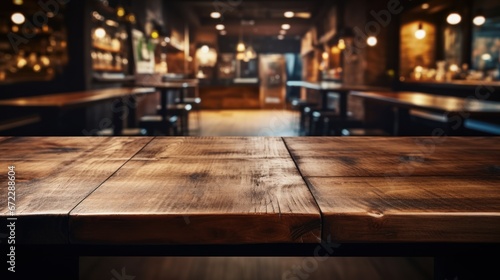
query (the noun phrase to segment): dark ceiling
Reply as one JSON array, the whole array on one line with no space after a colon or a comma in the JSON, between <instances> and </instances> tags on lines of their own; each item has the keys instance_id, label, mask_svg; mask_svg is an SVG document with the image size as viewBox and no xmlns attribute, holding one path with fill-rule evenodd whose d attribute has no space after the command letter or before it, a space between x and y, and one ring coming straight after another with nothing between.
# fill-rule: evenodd
<instances>
[{"instance_id":1,"label":"dark ceiling","mask_svg":"<svg viewBox=\"0 0 500 280\"><path fill-rule=\"evenodd\" d=\"M301 36L307 32L314 22L324 9L325 5L330 5L335 1L319 0L275 0L271 1L259 0L179 0L165 2L165 5L171 5L182 11L189 19L191 23L197 26L211 26L216 33L215 25L219 24L223 24L228 36L236 36L240 34L240 29L245 35L260 36L277 36L281 29L281 25L286 23L291 25L291 29L287 31L286 37L292 37ZM218 19L211 18L210 14L216 11L220 12L223 16ZM285 18L284 13L287 11L293 11L296 17L290 18Z\"/></svg>"}]
</instances>

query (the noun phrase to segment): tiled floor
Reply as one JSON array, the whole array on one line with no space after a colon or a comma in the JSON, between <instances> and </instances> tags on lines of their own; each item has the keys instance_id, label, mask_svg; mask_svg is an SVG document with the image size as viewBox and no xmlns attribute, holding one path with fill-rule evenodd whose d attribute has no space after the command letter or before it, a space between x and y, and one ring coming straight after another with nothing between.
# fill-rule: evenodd
<instances>
[{"instance_id":1,"label":"tiled floor","mask_svg":"<svg viewBox=\"0 0 500 280\"><path fill-rule=\"evenodd\" d=\"M221 111L200 111L200 131L197 130L197 112L190 113L190 121L191 135L196 136L297 136L298 120L299 116L296 112L285 110L225 110Z\"/></svg>"}]
</instances>

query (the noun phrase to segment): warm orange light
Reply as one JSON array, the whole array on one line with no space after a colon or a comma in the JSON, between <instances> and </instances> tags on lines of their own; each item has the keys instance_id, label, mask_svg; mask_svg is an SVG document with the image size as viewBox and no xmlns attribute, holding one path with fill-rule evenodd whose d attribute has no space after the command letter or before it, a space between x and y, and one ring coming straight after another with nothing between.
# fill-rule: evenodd
<instances>
[{"instance_id":1,"label":"warm orange light","mask_svg":"<svg viewBox=\"0 0 500 280\"><path fill-rule=\"evenodd\" d=\"M338 43L338 47L340 50L344 50L346 47L345 41L344 39L340 39Z\"/></svg>"},{"instance_id":2,"label":"warm orange light","mask_svg":"<svg viewBox=\"0 0 500 280\"><path fill-rule=\"evenodd\" d=\"M121 17L125 16L125 9L123 7L119 6L118 8L117 6L117 12L116 10L117 16Z\"/></svg>"}]
</instances>

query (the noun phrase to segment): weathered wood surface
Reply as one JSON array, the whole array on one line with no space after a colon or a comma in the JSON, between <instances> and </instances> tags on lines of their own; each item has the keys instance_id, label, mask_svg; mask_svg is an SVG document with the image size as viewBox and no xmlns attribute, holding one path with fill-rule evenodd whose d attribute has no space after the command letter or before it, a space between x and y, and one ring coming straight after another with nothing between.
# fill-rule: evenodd
<instances>
[{"instance_id":1,"label":"weathered wood surface","mask_svg":"<svg viewBox=\"0 0 500 280\"><path fill-rule=\"evenodd\" d=\"M316 242L331 235L335 242L500 242L500 137L476 137L358 138L354 137L264 138L223 137L213 138L124 138L83 137L37 138L2 137L0 141L0 163L5 167L16 165L16 216L26 230L19 230L17 236L20 243L141 244L231 244ZM7 195L0 197L1 217L8 218Z\"/></svg>"},{"instance_id":2,"label":"weathered wood surface","mask_svg":"<svg viewBox=\"0 0 500 280\"><path fill-rule=\"evenodd\" d=\"M417 137L413 138L407 137L400 138L382 137L326 137L305 138L297 137L284 139L303 176L307 177L318 176L335 177L350 176L388 176L392 177L405 176L496 176L500 175L500 138L496 137L471 138L463 137Z\"/></svg>"},{"instance_id":3,"label":"weathered wood surface","mask_svg":"<svg viewBox=\"0 0 500 280\"><path fill-rule=\"evenodd\" d=\"M63 137L53 138L49 137L17 138L13 137L0 141L0 161L6 176L8 166L15 165L16 179L16 206L15 215L18 219L18 223L23 226L17 232L17 240L22 243L68 243L68 218L70 211L88 195L98 187L136 153L149 142L152 138L107 138L101 137L89 138ZM7 188L5 194L0 196L0 216L9 217L7 206ZM7 185L6 177L2 177L2 185Z\"/></svg>"},{"instance_id":4,"label":"weathered wood surface","mask_svg":"<svg viewBox=\"0 0 500 280\"><path fill-rule=\"evenodd\" d=\"M70 221L72 242L79 243L168 244L221 244L318 242L320 234L320 213L311 194L280 138L156 138L137 155L72 211Z\"/></svg>"},{"instance_id":5,"label":"weathered wood surface","mask_svg":"<svg viewBox=\"0 0 500 280\"><path fill-rule=\"evenodd\" d=\"M323 221L323 239L330 235L337 242L500 242L500 137L484 138L445 138L441 144L436 142L437 138L422 138L285 138L286 143L302 174L306 179L321 210ZM426 154L419 152L419 145L422 141L427 143Z\"/></svg>"}]
</instances>

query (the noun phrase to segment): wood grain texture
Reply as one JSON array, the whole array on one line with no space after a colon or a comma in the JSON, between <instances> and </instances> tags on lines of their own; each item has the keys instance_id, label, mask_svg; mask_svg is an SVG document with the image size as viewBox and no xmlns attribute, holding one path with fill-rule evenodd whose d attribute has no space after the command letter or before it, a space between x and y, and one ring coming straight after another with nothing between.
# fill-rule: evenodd
<instances>
[{"instance_id":1,"label":"wood grain texture","mask_svg":"<svg viewBox=\"0 0 500 280\"><path fill-rule=\"evenodd\" d=\"M99 243L194 244L208 244L318 242L320 233L320 214L312 196L289 156L283 143L279 138L157 138L72 211L71 218L72 243Z\"/></svg>"},{"instance_id":2,"label":"wood grain texture","mask_svg":"<svg viewBox=\"0 0 500 280\"><path fill-rule=\"evenodd\" d=\"M129 96L153 93L155 92L155 88L112 88L108 89L104 89L90 90L78 92L71 92L29 97L24 97L4 100L0 100L0 106L28 108L32 107L39 108L64 108L82 106L95 103Z\"/></svg>"},{"instance_id":3,"label":"wood grain texture","mask_svg":"<svg viewBox=\"0 0 500 280\"><path fill-rule=\"evenodd\" d=\"M14 165L16 173L16 216L27 230L19 231L19 243L68 243L68 216L70 211L151 140L151 138L78 138L74 137L46 138L11 138L0 142L0 151L2 155L0 162L7 171L7 166ZM7 205L7 196L0 196L0 215L4 217L8 216ZM5 177L1 184L6 185Z\"/></svg>"},{"instance_id":4,"label":"wood grain texture","mask_svg":"<svg viewBox=\"0 0 500 280\"><path fill-rule=\"evenodd\" d=\"M287 145L303 176L308 177L315 176L333 177L356 176L388 176L392 177L407 176L500 176L500 137L414 137L394 138L372 137L363 138L359 137L334 138L328 137L299 138L283 138Z\"/></svg>"},{"instance_id":5,"label":"wood grain texture","mask_svg":"<svg viewBox=\"0 0 500 280\"><path fill-rule=\"evenodd\" d=\"M330 236L337 242L500 242L500 153L500 137L469 137L363 138L324 138L284 138L286 143L302 174L306 179L321 210L323 221L323 238Z\"/></svg>"},{"instance_id":6,"label":"wood grain texture","mask_svg":"<svg viewBox=\"0 0 500 280\"><path fill-rule=\"evenodd\" d=\"M308 178L312 191L322 211L324 226L324 238L329 235L337 242L500 242L500 177L483 178L477 177L458 178L442 176L443 177L421 177L417 179L411 177L389 178L391 179L371 177L366 178L338 177Z\"/></svg>"}]
</instances>

